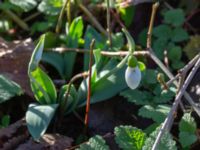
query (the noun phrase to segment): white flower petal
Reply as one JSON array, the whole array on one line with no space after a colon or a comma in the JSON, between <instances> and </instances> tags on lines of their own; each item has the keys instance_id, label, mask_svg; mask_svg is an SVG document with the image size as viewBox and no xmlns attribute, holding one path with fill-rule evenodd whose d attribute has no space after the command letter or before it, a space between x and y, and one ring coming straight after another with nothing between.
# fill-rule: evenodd
<instances>
[{"instance_id":1,"label":"white flower petal","mask_svg":"<svg viewBox=\"0 0 200 150\"><path fill-rule=\"evenodd\" d=\"M131 67L127 67L125 74L125 78L126 82L129 87L129 88L134 89L136 89L138 87L141 80L141 72L138 67L132 68Z\"/></svg>"}]
</instances>

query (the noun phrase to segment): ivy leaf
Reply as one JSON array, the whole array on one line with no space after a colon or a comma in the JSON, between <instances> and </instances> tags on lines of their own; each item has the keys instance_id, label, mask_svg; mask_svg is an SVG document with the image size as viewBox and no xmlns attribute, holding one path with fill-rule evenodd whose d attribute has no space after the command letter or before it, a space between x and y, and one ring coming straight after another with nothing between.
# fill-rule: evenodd
<instances>
[{"instance_id":1,"label":"ivy leaf","mask_svg":"<svg viewBox=\"0 0 200 150\"><path fill-rule=\"evenodd\" d=\"M30 11L31 10L35 7L36 7L37 3L37 1L35 0L9 0L11 3L19 7L25 11L26 12Z\"/></svg>"},{"instance_id":2,"label":"ivy leaf","mask_svg":"<svg viewBox=\"0 0 200 150\"><path fill-rule=\"evenodd\" d=\"M172 34L172 32L171 28L167 25L160 25L156 27L153 29L153 35L158 38L163 38L167 40L171 38Z\"/></svg>"},{"instance_id":3,"label":"ivy leaf","mask_svg":"<svg viewBox=\"0 0 200 150\"><path fill-rule=\"evenodd\" d=\"M109 150L109 148L106 144L104 139L100 136L98 135L95 136L89 139L89 140L86 144L82 144L81 143L80 148L76 149L77 150Z\"/></svg>"},{"instance_id":4,"label":"ivy leaf","mask_svg":"<svg viewBox=\"0 0 200 150\"><path fill-rule=\"evenodd\" d=\"M45 132L50 122L51 121L58 106L57 104L47 105L40 105L30 104L26 113L26 121L28 129L30 133L34 139L35 140L39 140L39 139Z\"/></svg>"},{"instance_id":5,"label":"ivy leaf","mask_svg":"<svg viewBox=\"0 0 200 150\"><path fill-rule=\"evenodd\" d=\"M170 110L170 106L166 105L159 105L155 107L148 105L147 105L143 106L143 107L139 109L139 111L138 115L142 116L142 117L151 119L155 121L157 123L162 123L164 121Z\"/></svg>"},{"instance_id":6,"label":"ivy leaf","mask_svg":"<svg viewBox=\"0 0 200 150\"><path fill-rule=\"evenodd\" d=\"M176 143L172 138L172 137L166 130L161 138L161 140L159 144L158 145L157 149L160 150L177 150ZM158 127L155 131L150 134L148 138L147 138L143 147L143 150L151 150L158 134L160 130L160 127Z\"/></svg>"},{"instance_id":7,"label":"ivy leaf","mask_svg":"<svg viewBox=\"0 0 200 150\"><path fill-rule=\"evenodd\" d=\"M62 7L63 1L64 0L44 0L39 4L38 9L39 11L46 14L47 15L58 15Z\"/></svg>"},{"instance_id":8,"label":"ivy leaf","mask_svg":"<svg viewBox=\"0 0 200 150\"><path fill-rule=\"evenodd\" d=\"M118 144L121 149L126 150L142 150L142 148L144 144L146 138L146 134L141 130L135 127L129 126L118 126L120 127L115 127L114 131L115 135L115 140L117 144Z\"/></svg>"},{"instance_id":9,"label":"ivy leaf","mask_svg":"<svg viewBox=\"0 0 200 150\"><path fill-rule=\"evenodd\" d=\"M23 92L20 86L21 85L19 85L13 81L11 81L11 80L7 78L2 75L0 75L0 94L1 92L0 97L0 103L2 103L8 100L16 95L21 95Z\"/></svg>"},{"instance_id":10,"label":"ivy leaf","mask_svg":"<svg viewBox=\"0 0 200 150\"><path fill-rule=\"evenodd\" d=\"M172 32L172 41L177 42L181 42L188 39L189 37L188 33L182 28L175 28Z\"/></svg>"},{"instance_id":11,"label":"ivy leaf","mask_svg":"<svg viewBox=\"0 0 200 150\"><path fill-rule=\"evenodd\" d=\"M174 9L167 11L164 15L164 22L171 24L176 27L179 26L183 25L185 19L184 17L184 13L182 9Z\"/></svg>"}]
</instances>

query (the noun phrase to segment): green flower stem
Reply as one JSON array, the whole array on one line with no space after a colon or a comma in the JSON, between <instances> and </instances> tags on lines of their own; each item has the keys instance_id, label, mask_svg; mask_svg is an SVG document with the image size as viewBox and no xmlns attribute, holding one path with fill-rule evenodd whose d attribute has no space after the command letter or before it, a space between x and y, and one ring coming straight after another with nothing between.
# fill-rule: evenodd
<instances>
[{"instance_id":1,"label":"green flower stem","mask_svg":"<svg viewBox=\"0 0 200 150\"><path fill-rule=\"evenodd\" d=\"M111 32L110 19L110 4L109 0L107 0L107 28L108 34L109 46L112 47L112 41Z\"/></svg>"},{"instance_id":2,"label":"green flower stem","mask_svg":"<svg viewBox=\"0 0 200 150\"><path fill-rule=\"evenodd\" d=\"M71 0L68 1L67 10L67 18L69 26L71 25Z\"/></svg>"}]
</instances>

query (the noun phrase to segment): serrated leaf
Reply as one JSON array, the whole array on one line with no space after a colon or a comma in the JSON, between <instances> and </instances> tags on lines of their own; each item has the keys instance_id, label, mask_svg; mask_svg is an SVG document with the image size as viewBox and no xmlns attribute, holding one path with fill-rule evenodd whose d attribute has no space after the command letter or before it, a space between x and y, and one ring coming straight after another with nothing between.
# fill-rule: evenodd
<instances>
[{"instance_id":1,"label":"serrated leaf","mask_svg":"<svg viewBox=\"0 0 200 150\"><path fill-rule=\"evenodd\" d=\"M160 25L154 28L153 31L153 35L158 38L163 38L167 40L171 38L172 34L172 32L171 28L167 25L163 24L164 25Z\"/></svg>"},{"instance_id":2,"label":"serrated leaf","mask_svg":"<svg viewBox=\"0 0 200 150\"><path fill-rule=\"evenodd\" d=\"M148 84L153 84L157 83L157 71L152 69L146 69L144 72L143 78L142 82Z\"/></svg>"},{"instance_id":3,"label":"serrated leaf","mask_svg":"<svg viewBox=\"0 0 200 150\"><path fill-rule=\"evenodd\" d=\"M9 0L11 3L19 7L25 11L26 12L30 11L31 10L35 7L36 7L37 3L37 0Z\"/></svg>"},{"instance_id":4,"label":"serrated leaf","mask_svg":"<svg viewBox=\"0 0 200 150\"><path fill-rule=\"evenodd\" d=\"M186 64L182 61L177 61L179 60L172 62L172 68L176 70L179 69L183 68L185 65Z\"/></svg>"},{"instance_id":5,"label":"serrated leaf","mask_svg":"<svg viewBox=\"0 0 200 150\"><path fill-rule=\"evenodd\" d=\"M148 105L147 105L143 106L143 107L139 109L139 111L138 115L142 116L142 117L151 119L155 121L157 123L162 123L164 121L168 114L170 110L170 106L166 105L158 105L155 107Z\"/></svg>"},{"instance_id":6,"label":"serrated leaf","mask_svg":"<svg viewBox=\"0 0 200 150\"><path fill-rule=\"evenodd\" d=\"M40 105L30 104L27 112L26 113L26 121L28 129L30 133L34 139L35 140L39 140L39 139L45 132L50 122L51 121L58 106L57 104L49 105Z\"/></svg>"},{"instance_id":7,"label":"serrated leaf","mask_svg":"<svg viewBox=\"0 0 200 150\"><path fill-rule=\"evenodd\" d=\"M185 113L181 120L179 124L179 130L183 132L186 132L195 133L195 132L197 128L197 127L196 123L194 119L191 115L190 113Z\"/></svg>"},{"instance_id":8,"label":"serrated leaf","mask_svg":"<svg viewBox=\"0 0 200 150\"><path fill-rule=\"evenodd\" d=\"M174 9L167 11L164 15L164 21L167 23L171 24L176 27L179 26L183 25L185 19L184 17L184 13L182 9Z\"/></svg>"},{"instance_id":9,"label":"serrated leaf","mask_svg":"<svg viewBox=\"0 0 200 150\"><path fill-rule=\"evenodd\" d=\"M21 95L23 92L20 86L21 85L19 85L13 81L11 81L11 80L7 78L2 75L0 75L0 103L2 103L8 100L16 95Z\"/></svg>"},{"instance_id":10,"label":"serrated leaf","mask_svg":"<svg viewBox=\"0 0 200 150\"><path fill-rule=\"evenodd\" d=\"M137 105L141 105L150 104L152 103L153 95L150 93L146 91L140 91L136 89L137 90L133 90L129 89L127 90L126 90L122 92L120 92L120 96L122 96L126 98L127 98L128 101L136 104Z\"/></svg>"},{"instance_id":11,"label":"serrated leaf","mask_svg":"<svg viewBox=\"0 0 200 150\"><path fill-rule=\"evenodd\" d=\"M105 141L101 136L97 135L93 137L89 139L89 140L86 144L82 144L81 143L80 148L76 149L77 150L109 150L109 147L107 146Z\"/></svg>"},{"instance_id":12,"label":"serrated leaf","mask_svg":"<svg viewBox=\"0 0 200 150\"><path fill-rule=\"evenodd\" d=\"M182 28L175 28L172 32L172 41L177 42L181 42L188 39L189 37L188 33Z\"/></svg>"},{"instance_id":13,"label":"serrated leaf","mask_svg":"<svg viewBox=\"0 0 200 150\"><path fill-rule=\"evenodd\" d=\"M29 78L30 76L31 87L35 97L41 104L52 104L56 103L57 99L57 94L56 89L53 82L52 81L47 74L38 67L37 69L30 73Z\"/></svg>"},{"instance_id":14,"label":"serrated leaf","mask_svg":"<svg viewBox=\"0 0 200 150\"><path fill-rule=\"evenodd\" d=\"M63 1L64 0L44 0L39 4L38 9L39 11L46 14L47 15L58 15L62 7Z\"/></svg>"},{"instance_id":15,"label":"serrated leaf","mask_svg":"<svg viewBox=\"0 0 200 150\"><path fill-rule=\"evenodd\" d=\"M166 48L168 43L166 42L168 42L166 38L160 38L156 39L153 43L153 48L156 54L156 56L162 60L164 57L164 51Z\"/></svg>"},{"instance_id":16,"label":"serrated leaf","mask_svg":"<svg viewBox=\"0 0 200 150\"><path fill-rule=\"evenodd\" d=\"M114 131L115 135L115 140L117 144L118 144L121 149L126 150L142 150L143 145L146 138L146 134L141 130L135 127L129 126L118 126L120 127L115 127Z\"/></svg>"},{"instance_id":17,"label":"serrated leaf","mask_svg":"<svg viewBox=\"0 0 200 150\"><path fill-rule=\"evenodd\" d=\"M176 143L172 138L172 137L166 130L161 138L161 140L157 147L158 150L177 150ZM153 132L152 132L146 140L144 145L142 149L145 150L151 150L158 134L160 130L160 127L159 127Z\"/></svg>"}]
</instances>

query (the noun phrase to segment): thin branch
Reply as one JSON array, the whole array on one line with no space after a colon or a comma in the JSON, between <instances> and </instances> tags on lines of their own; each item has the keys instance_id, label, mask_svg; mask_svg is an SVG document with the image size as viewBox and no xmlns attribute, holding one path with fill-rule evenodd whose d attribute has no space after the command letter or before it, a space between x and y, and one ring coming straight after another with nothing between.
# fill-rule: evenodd
<instances>
[{"instance_id":1,"label":"thin branch","mask_svg":"<svg viewBox=\"0 0 200 150\"><path fill-rule=\"evenodd\" d=\"M192 70L188 76L180 90L177 95L174 102L172 107L170 111L161 128L159 133L158 134L154 144L152 148L152 150L156 150L157 147L161 139L161 138L165 131L169 131L170 129L170 125L173 121L174 120L173 115L176 111L179 103L180 102L182 97L186 90L186 89L194 76L196 72L200 66L200 58L199 56L198 60L194 66Z\"/></svg>"},{"instance_id":2,"label":"thin branch","mask_svg":"<svg viewBox=\"0 0 200 150\"><path fill-rule=\"evenodd\" d=\"M111 32L112 34L110 23L110 4L109 0L107 0L107 23L108 37L110 49L112 46L112 41Z\"/></svg>"},{"instance_id":3,"label":"thin branch","mask_svg":"<svg viewBox=\"0 0 200 150\"><path fill-rule=\"evenodd\" d=\"M87 98L86 106L85 119L84 123L85 125L85 131L87 130L89 121L89 115L90 107L91 91L91 81L92 71L92 67L93 59L92 61L93 56L93 52L95 41L94 39L93 39L90 45L90 53L89 68L89 72L88 83Z\"/></svg>"},{"instance_id":4,"label":"thin branch","mask_svg":"<svg viewBox=\"0 0 200 150\"><path fill-rule=\"evenodd\" d=\"M152 34L153 26L155 18L156 12L159 6L159 2L158 2L154 4L153 3L151 17L148 31L147 36L147 49L150 49L151 48Z\"/></svg>"},{"instance_id":5,"label":"thin branch","mask_svg":"<svg viewBox=\"0 0 200 150\"><path fill-rule=\"evenodd\" d=\"M87 49L71 48L67 48L59 47L57 48L44 49L47 51L52 51L61 53L68 52L74 52L81 53L85 54L84 53L88 54L91 51ZM121 50L116 52L111 51L101 50L101 55L110 57L117 56L127 56L125 55L130 54L128 53L130 52ZM138 56L149 56L149 51L141 50L143 51L134 51L133 55Z\"/></svg>"}]
</instances>

